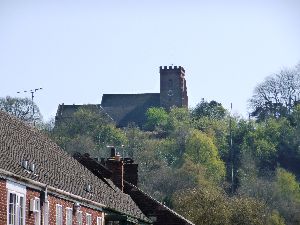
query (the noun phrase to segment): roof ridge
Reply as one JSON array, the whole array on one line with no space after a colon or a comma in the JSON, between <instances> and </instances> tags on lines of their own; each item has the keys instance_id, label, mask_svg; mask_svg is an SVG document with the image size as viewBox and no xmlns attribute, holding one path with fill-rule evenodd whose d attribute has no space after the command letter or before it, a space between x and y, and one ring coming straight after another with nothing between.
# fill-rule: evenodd
<instances>
[{"instance_id":1,"label":"roof ridge","mask_svg":"<svg viewBox=\"0 0 300 225\"><path fill-rule=\"evenodd\" d=\"M167 206L157 200L147 193L136 186L127 181L124 181L126 184L136 189L143 194L148 197L152 200L159 204L161 206L168 210L170 212L179 217L187 222L192 225L196 225L194 223L188 220L179 214L175 211L171 209Z\"/></svg>"},{"instance_id":2,"label":"roof ridge","mask_svg":"<svg viewBox=\"0 0 300 225\"><path fill-rule=\"evenodd\" d=\"M108 209L112 209L123 214L145 221L148 219L137 206L132 199L116 188L114 190L98 178L69 154L62 149L44 133L5 112L0 112L0 149L2 157L0 159L0 168L7 171L25 178L44 183L54 187L91 200L106 205ZM21 162L25 159L36 164L36 176L23 171L21 166ZM92 184L92 195L84 190L84 186L88 184ZM127 199L128 204L123 203L123 198ZM28 156L28 159L23 158Z\"/></svg>"}]
</instances>

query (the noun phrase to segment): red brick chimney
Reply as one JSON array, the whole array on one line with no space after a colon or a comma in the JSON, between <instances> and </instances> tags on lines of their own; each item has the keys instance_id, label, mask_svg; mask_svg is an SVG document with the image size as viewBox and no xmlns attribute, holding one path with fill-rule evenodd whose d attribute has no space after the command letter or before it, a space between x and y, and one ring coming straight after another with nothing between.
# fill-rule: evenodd
<instances>
[{"instance_id":1,"label":"red brick chimney","mask_svg":"<svg viewBox=\"0 0 300 225\"><path fill-rule=\"evenodd\" d=\"M121 156L117 153L114 147L112 147L111 150L111 156L107 159L106 163L106 167L110 170L112 171L112 175L111 179L115 185L123 191L124 189L124 163L121 159Z\"/></svg>"},{"instance_id":2,"label":"red brick chimney","mask_svg":"<svg viewBox=\"0 0 300 225\"><path fill-rule=\"evenodd\" d=\"M124 163L124 179L128 182L136 186L137 186L138 182L138 164L135 164L132 158L125 158L123 159Z\"/></svg>"},{"instance_id":3,"label":"red brick chimney","mask_svg":"<svg viewBox=\"0 0 300 225\"><path fill-rule=\"evenodd\" d=\"M119 187L123 192L124 190L124 180L136 186L137 186L138 182L138 164L134 163L134 160L131 158L125 157L127 158L121 158L121 157L118 152L116 154L116 150L113 146L111 149L111 153L110 157L106 159L105 165L112 173L111 179L116 186Z\"/></svg>"}]
</instances>

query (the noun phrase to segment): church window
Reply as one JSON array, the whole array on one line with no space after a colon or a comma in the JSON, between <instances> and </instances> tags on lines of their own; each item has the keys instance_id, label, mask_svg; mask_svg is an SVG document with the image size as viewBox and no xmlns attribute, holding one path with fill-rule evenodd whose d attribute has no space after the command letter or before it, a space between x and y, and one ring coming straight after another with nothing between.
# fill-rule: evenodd
<instances>
[{"instance_id":1,"label":"church window","mask_svg":"<svg viewBox=\"0 0 300 225\"><path fill-rule=\"evenodd\" d=\"M174 80L170 79L168 81L168 87L171 88L173 87L173 81Z\"/></svg>"}]
</instances>

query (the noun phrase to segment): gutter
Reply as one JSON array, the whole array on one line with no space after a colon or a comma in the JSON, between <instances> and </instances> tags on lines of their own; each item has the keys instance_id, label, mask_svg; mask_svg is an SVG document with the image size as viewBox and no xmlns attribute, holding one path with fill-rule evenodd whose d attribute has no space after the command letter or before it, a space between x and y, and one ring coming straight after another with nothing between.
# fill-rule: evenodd
<instances>
[{"instance_id":1,"label":"gutter","mask_svg":"<svg viewBox=\"0 0 300 225\"><path fill-rule=\"evenodd\" d=\"M74 200L78 200L101 208L106 207L106 206L100 203L93 201L71 193L42 183L37 181L32 180L28 178L23 177L10 172L2 169L0 169L0 177L4 178L8 180L15 181L20 181L26 183L28 183L32 185L37 186L41 188L45 188L47 187L48 192L52 193L53 194L57 193L67 197L73 198ZM15 179L10 179L13 178Z\"/></svg>"},{"instance_id":2,"label":"gutter","mask_svg":"<svg viewBox=\"0 0 300 225\"><path fill-rule=\"evenodd\" d=\"M48 192L55 195L56 193L60 194L68 199L72 198L73 200L77 200L83 202L87 204L91 204L99 208L100 208L101 211L105 211L109 210L118 213L126 215L122 212L120 212L116 210L106 206L100 203L93 201L71 193L42 183L25 177L20 176L8 171L4 170L0 168L0 178L2 178L15 182L17 181L28 186L28 184L29 183L31 187L36 189L36 187L37 187L41 188L39 190L47 189L47 193ZM137 219L144 222L148 224L152 224L150 222L140 218L135 218ZM131 215L127 215L127 216L132 218L132 216ZM92 207L91 207L87 205L87 207L94 208ZM103 208L107 209L108 210L103 210Z\"/></svg>"}]
</instances>

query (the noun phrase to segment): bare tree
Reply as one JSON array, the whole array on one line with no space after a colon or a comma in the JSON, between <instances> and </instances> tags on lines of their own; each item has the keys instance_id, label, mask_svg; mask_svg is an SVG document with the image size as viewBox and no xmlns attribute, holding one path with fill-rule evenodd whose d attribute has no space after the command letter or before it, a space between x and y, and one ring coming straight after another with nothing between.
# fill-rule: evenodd
<instances>
[{"instance_id":1,"label":"bare tree","mask_svg":"<svg viewBox=\"0 0 300 225\"><path fill-rule=\"evenodd\" d=\"M262 120L271 116L276 117L285 116L289 114L297 103L299 103L300 97L300 64L293 69L286 69L282 70L278 73L268 77L260 84L255 88L254 93L250 101L250 107L252 111L252 115Z\"/></svg>"},{"instance_id":2,"label":"bare tree","mask_svg":"<svg viewBox=\"0 0 300 225\"><path fill-rule=\"evenodd\" d=\"M30 99L28 98L17 98L8 96L4 98L0 98L0 110L8 113L24 121L29 123L40 122L42 121L42 116L37 105Z\"/></svg>"}]
</instances>

